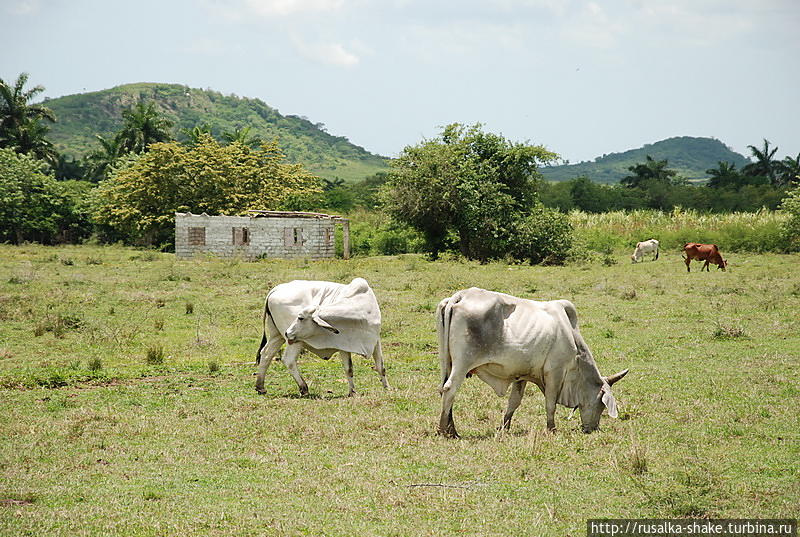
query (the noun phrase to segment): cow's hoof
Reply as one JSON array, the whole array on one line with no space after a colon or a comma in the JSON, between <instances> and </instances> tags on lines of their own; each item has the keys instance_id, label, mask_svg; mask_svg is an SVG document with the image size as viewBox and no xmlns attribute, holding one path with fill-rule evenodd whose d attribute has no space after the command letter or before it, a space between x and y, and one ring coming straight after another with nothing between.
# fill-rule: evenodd
<instances>
[{"instance_id":1,"label":"cow's hoof","mask_svg":"<svg viewBox=\"0 0 800 537\"><path fill-rule=\"evenodd\" d=\"M350 391L347 396L348 397L356 397L358 395L357 392L353 391Z\"/></svg>"},{"instance_id":2,"label":"cow's hoof","mask_svg":"<svg viewBox=\"0 0 800 537\"><path fill-rule=\"evenodd\" d=\"M267 393L265 389L261 388L256 388L256 392L261 395L265 395Z\"/></svg>"}]
</instances>

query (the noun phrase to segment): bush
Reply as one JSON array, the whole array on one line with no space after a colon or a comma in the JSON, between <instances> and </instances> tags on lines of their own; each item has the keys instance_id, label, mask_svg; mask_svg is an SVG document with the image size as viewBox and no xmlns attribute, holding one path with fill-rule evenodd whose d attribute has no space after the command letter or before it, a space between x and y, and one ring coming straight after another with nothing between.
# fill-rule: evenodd
<instances>
[{"instance_id":1,"label":"bush","mask_svg":"<svg viewBox=\"0 0 800 537\"><path fill-rule=\"evenodd\" d=\"M397 255L405 253L418 253L422 251L422 239L420 234L408 227L391 222L383 213L359 211L349 216L351 221L350 228L350 241L351 255ZM337 255L342 255L342 244L341 235L337 233L336 242Z\"/></svg>"},{"instance_id":2,"label":"bush","mask_svg":"<svg viewBox=\"0 0 800 537\"><path fill-rule=\"evenodd\" d=\"M782 213L786 215L786 220L782 223L781 230L781 236L784 243L784 247L786 251L793 252L800 251L800 185L789 192L786 197L782 200L780 208Z\"/></svg>"},{"instance_id":3,"label":"bush","mask_svg":"<svg viewBox=\"0 0 800 537\"><path fill-rule=\"evenodd\" d=\"M163 364L164 360L164 351L162 346L158 345L153 345L147 348L146 355L146 363L149 365L159 365Z\"/></svg>"},{"instance_id":4,"label":"bush","mask_svg":"<svg viewBox=\"0 0 800 537\"><path fill-rule=\"evenodd\" d=\"M511 255L519 260L524 260L534 264L563 264L567 258L572 247L572 226L567 215L539 204L535 207L533 211L518 224L516 236L512 244Z\"/></svg>"}]
</instances>

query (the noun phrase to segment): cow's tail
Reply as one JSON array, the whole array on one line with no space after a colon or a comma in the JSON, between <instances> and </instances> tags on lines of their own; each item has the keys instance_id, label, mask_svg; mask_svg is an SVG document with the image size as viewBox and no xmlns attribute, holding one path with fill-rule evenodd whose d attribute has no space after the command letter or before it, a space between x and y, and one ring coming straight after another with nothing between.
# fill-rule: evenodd
<instances>
[{"instance_id":1,"label":"cow's tail","mask_svg":"<svg viewBox=\"0 0 800 537\"><path fill-rule=\"evenodd\" d=\"M449 297L444 299L438 304L436 312L437 328L441 378L440 390L444 386L450 375L452 367L452 359L450 354L449 341L450 324L452 316L452 311L453 297Z\"/></svg>"},{"instance_id":2,"label":"cow's tail","mask_svg":"<svg viewBox=\"0 0 800 537\"><path fill-rule=\"evenodd\" d=\"M256 356L256 364L258 365L260 362L261 351L262 351L268 340L266 332L266 322L268 315L271 319L271 312L270 314L268 303L271 292L269 292L265 300L264 311L262 317L262 339L258 350Z\"/></svg>"},{"instance_id":3,"label":"cow's tail","mask_svg":"<svg viewBox=\"0 0 800 537\"><path fill-rule=\"evenodd\" d=\"M659 256L660 245L658 244L656 245L655 260L658 260Z\"/></svg>"}]
</instances>

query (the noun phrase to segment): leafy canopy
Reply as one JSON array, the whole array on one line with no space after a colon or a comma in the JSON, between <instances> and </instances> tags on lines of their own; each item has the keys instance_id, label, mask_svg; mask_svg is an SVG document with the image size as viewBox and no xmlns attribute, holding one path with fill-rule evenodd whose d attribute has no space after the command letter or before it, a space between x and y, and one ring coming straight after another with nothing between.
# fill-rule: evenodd
<instances>
[{"instance_id":1,"label":"leafy canopy","mask_svg":"<svg viewBox=\"0 0 800 537\"><path fill-rule=\"evenodd\" d=\"M522 216L537 203L536 191L538 179L537 166L555 160L558 156L542 147L512 142L499 135L483 132L481 125L464 126L456 123L446 126L438 137L405 148L397 160L392 163L392 170L382 196L387 210L396 219L420 231L424 236L426 250L435 255L452 245L453 239L463 256L483 260L510 254L510 244Z\"/></svg>"},{"instance_id":2,"label":"leafy canopy","mask_svg":"<svg viewBox=\"0 0 800 537\"><path fill-rule=\"evenodd\" d=\"M109 178L99 184L94 202L94 220L109 227L129 241L150 244L170 243L173 239L175 212L219 214L241 214L250 209L267 209L300 208L321 191L319 179L297 164L286 164L276 142L265 143L259 150L252 150L238 142L222 145L207 134L202 133L194 145L186 146L173 142L152 144L146 153L130 157L128 162L113 170Z\"/></svg>"},{"instance_id":3,"label":"leafy canopy","mask_svg":"<svg viewBox=\"0 0 800 537\"><path fill-rule=\"evenodd\" d=\"M44 163L24 154L20 154L9 148L0 148L0 241L12 240L17 243L28 240L50 243L68 239L74 240L83 236L88 229L88 223L83 212L82 205L87 193L88 184L80 181L70 181L58 182L50 175L43 172Z\"/></svg>"},{"instance_id":4,"label":"leafy canopy","mask_svg":"<svg viewBox=\"0 0 800 537\"><path fill-rule=\"evenodd\" d=\"M57 159L57 154L52 145L45 137L50 130L41 120L55 122L56 118L52 110L41 104L32 104L31 101L45 89L40 84L26 91L25 87L29 75L22 72L12 86L0 78L0 147L10 148L20 153L31 154L40 159L54 164Z\"/></svg>"},{"instance_id":5,"label":"leafy canopy","mask_svg":"<svg viewBox=\"0 0 800 537\"><path fill-rule=\"evenodd\" d=\"M800 186L796 186L787 193L786 197L782 200L780 209L788 216L782 227L786 250L792 252L800 251Z\"/></svg>"}]
</instances>

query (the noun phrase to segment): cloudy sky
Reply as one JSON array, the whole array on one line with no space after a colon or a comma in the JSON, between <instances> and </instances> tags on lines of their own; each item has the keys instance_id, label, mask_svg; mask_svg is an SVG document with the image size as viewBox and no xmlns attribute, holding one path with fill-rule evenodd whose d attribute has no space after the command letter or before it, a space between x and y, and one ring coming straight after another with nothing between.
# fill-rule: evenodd
<instances>
[{"instance_id":1,"label":"cloudy sky","mask_svg":"<svg viewBox=\"0 0 800 537\"><path fill-rule=\"evenodd\" d=\"M13 81L21 71L29 72L31 83L45 85L47 97L99 90L130 82L176 83L261 99L284 114L303 115L375 153L394 157L406 146L436 135L445 123L479 123L514 140L543 144L572 163L682 135L715 137L743 154L766 138L779 147L778 157L800 153L800 3L796 0L141 0L0 0L0 78Z\"/></svg>"}]
</instances>

